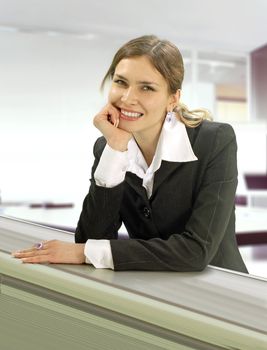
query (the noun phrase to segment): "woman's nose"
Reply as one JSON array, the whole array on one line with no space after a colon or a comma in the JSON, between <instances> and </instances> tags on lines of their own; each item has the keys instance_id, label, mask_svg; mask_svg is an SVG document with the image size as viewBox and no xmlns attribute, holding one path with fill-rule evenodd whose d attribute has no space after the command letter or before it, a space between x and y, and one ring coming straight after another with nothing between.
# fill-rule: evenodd
<instances>
[{"instance_id":1,"label":"woman's nose","mask_svg":"<svg viewBox=\"0 0 267 350\"><path fill-rule=\"evenodd\" d=\"M124 102L131 103L131 104L136 102L137 100L136 94L134 92L133 88L129 87L129 88L125 90L121 98L121 101Z\"/></svg>"}]
</instances>

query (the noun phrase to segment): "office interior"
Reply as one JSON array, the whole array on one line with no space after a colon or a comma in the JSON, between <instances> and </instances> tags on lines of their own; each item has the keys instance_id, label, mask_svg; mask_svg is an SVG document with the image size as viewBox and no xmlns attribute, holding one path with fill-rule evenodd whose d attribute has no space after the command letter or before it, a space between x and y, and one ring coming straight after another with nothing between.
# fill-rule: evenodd
<instances>
[{"instance_id":1,"label":"office interior","mask_svg":"<svg viewBox=\"0 0 267 350\"><path fill-rule=\"evenodd\" d=\"M145 34L155 34L175 43L184 57L185 74L181 100L192 109L202 107L209 109L215 121L230 123L235 130L238 146L238 186L236 196L236 231L239 248L252 279L246 288L251 290L259 283L258 289L266 292L267 266L267 53L267 2L259 0L248 2L227 0L215 2L210 0L198 1L158 1L146 0L141 3L117 0L113 1L53 0L0 1L0 192L1 197L0 214L4 217L2 229L28 235L21 221L10 223L8 217L70 232L75 230L84 197L90 185L91 167L93 163L93 144L100 134L92 123L92 119L105 103L108 90L100 91L101 82L117 49L129 39ZM156 336L148 347L141 344L135 347L127 340L125 349L175 349L176 340L171 338L161 348ZM207 345L205 337L198 345L185 339L177 349L213 349L224 344L215 342L216 337ZM90 269L88 274L93 280L107 284L111 278L107 271L94 271ZM266 327L261 327L259 339L253 338L259 349L265 346ZM0 251L7 252L8 247L18 249L19 241L15 236ZM74 267L67 270L55 270L59 275L66 273L79 283ZM62 237L60 231L52 231L48 228L41 232L48 237ZM247 339L247 347L239 347L250 349L253 343ZM5 255L2 264L10 264ZM246 298L240 307L247 307ZM234 344L234 335L228 345ZM103 349L110 347L101 342ZM153 321L143 318L146 324ZM156 327L163 328L159 322Z\"/></svg>"}]
</instances>

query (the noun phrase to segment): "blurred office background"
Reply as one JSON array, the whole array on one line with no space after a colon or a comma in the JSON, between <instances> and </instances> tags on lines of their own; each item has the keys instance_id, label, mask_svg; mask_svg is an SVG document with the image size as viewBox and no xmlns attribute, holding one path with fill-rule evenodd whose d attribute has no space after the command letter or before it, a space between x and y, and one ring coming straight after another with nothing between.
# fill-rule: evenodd
<instances>
[{"instance_id":1,"label":"blurred office background","mask_svg":"<svg viewBox=\"0 0 267 350\"><path fill-rule=\"evenodd\" d=\"M106 102L106 92L100 93L100 84L116 50L129 39L145 34L154 34L172 41L178 46L183 54L186 71L181 100L190 107L204 107L211 110L215 120L229 123L234 127L238 142L239 183L237 193L238 214L237 221L239 233L249 234L250 241L240 239L241 249L251 273L267 276L267 254L266 250L267 236L267 154L267 0L246 1L236 0L185 0L146 0L139 2L124 0L101 0L97 2L89 0L0 0L0 187L3 213L12 214L27 219L31 217L27 208L36 206L33 220L40 214L44 219L35 219L41 222L49 221L43 208L36 208L49 203L59 207L73 206L70 213L53 210L53 218L61 217L60 225L75 227L83 199L89 188L90 171L93 160L92 147L99 134L92 124L92 118Z\"/></svg>"}]
</instances>

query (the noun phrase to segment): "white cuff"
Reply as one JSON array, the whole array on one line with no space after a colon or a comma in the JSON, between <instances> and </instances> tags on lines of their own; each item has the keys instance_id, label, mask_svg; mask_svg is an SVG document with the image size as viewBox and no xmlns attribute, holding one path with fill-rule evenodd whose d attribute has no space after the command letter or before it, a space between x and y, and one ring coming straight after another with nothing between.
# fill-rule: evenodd
<instances>
[{"instance_id":1,"label":"white cuff","mask_svg":"<svg viewBox=\"0 0 267 350\"><path fill-rule=\"evenodd\" d=\"M102 154L98 165L96 170L94 174L95 181L98 186L107 187L111 188L116 186L124 181L125 176L128 165L127 151L123 152L112 149L107 143Z\"/></svg>"},{"instance_id":2,"label":"white cuff","mask_svg":"<svg viewBox=\"0 0 267 350\"><path fill-rule=\"evenodd\" d=\"M107 268L114 269L113 259L111 250L110 241L108 240L100 240L88 239L85 245L84 252L84 253L86 257L86 263L91 264L93 264L95 268Z\"/></svg>"}]
</instances>

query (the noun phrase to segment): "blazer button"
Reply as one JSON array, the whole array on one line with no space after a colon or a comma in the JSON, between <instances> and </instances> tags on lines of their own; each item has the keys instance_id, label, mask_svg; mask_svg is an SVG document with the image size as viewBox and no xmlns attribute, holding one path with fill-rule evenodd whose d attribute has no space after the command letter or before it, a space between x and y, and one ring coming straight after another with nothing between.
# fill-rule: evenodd
<instances>
[{"instance_id":1,"label":"blazer button","mask_svg":"<svg viewBox=\"0 0 267 350\"><path fill-rule=\"evenodd\" d=\"M150 216L150 210L146 207L143 208L143 213L146 218L149 218Z\"/></svg>"}]
</instances>

